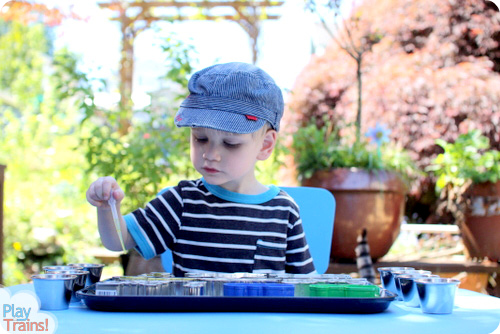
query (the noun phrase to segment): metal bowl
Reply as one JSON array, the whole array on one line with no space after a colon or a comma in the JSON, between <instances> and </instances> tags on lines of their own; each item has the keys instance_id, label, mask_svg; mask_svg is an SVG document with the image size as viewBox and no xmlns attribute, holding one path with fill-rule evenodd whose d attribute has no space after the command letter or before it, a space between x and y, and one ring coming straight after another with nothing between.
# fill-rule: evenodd
<instances>
[{"instance_id":1,"label":"metal bowl","mask_svg":"<svg viewBox=\"0 0 500 334\"><path fill-rule=\"evenodd\" d=\"M78 263L74 264L69 264L70 266L74 266L83 267L83 269L89 271L89 274L87 280L86 286L93 284L99 281L101 276L104 265L102 264L79 263Z\"/></svg>"},{"instance_id":2,"label":"metal bowl","mask_svg":"<svg viewBox=\"0 0 500 334\"><path fill-rule=\"evenodd\" d=\"M429 277L433 274L432 273L431 271L421 270L412 269L408 270L396 271L392 272L396 292L398 296L398 300L403 300L402 294L401 292L400 281L397 279L401 276L406 275L422 275L422 279L424 277Z\"/></svg>"},{"instance_id":3,"label":"metal bowl","mask_svg":"<svg viewBox=\"0 0 500 334\"><path fill-rule=\"evenodd\" d=\"M380 280L384 289L386 289L392 292L397 295L397 291L394 280L393 273L394 272L398 272L406 270L415 270L414 268L410 267L380 267L382 268L378 268L378 270L380 274Z\"/></svg>"},{"instance_id":4,"label":"metal bowl","mask_svg":"<svg viewBox=\"0 0 500 334\"><path fill-rule=\"evenodd\" d=\"M48 273L53 274L73 275L77 275L74 283L73 292L71 298L71 302L79 302L80 298L77 297L76 292L84 288L89 274L89 271L85 270L61 270L59 271L52 271Z\"/></svg>"},{"instance_id":5,"label":"metal bowl","mask_svg":"<svg viewBox=\"0 0 500 334\"><path fill-rule=\"evenodd\" d=\"M48 274L53 271L70 270L81 270L85 269L81 266L71 265L53 265L49 266L44 266L43 268L44 272Z\"/></svg>"},{"instance_id":6,"label":"metal bowl","mask_svg":"<svg viewBox=\"0 0 500 334\"><path fill-rule=\"evenodd\" d=\"M41 304L41 310L61 310L68 309L74 286L74 283L77 277L76 275L56 274L40 274L31 276L33 281L36 294L40 300Z\"/></svg>"},{"instance_id":7,"label":"metal bowl","mask_svg":"<svg viewBox=\"0 0 500 334\"><path fill-rule=\"evenodd\" d=\"M448 314L452 313L454 305L455 294L460 281L456 279L444 278L422 278L415 280L420 301L422 312L436 314Z\"/></svg>"},{"instance_id":8,"label":"metal bowl","mask_svg":"<svg viewBox=\"0 0 500 334\"><path fill-rule=\"evenodd\" d=\"M399 293L403 300L405 305L411 307L420 307L420 302L415 281L416 279L433 277L438 278L438 275L412 273L410 274L396 276L396 281L397 285L399 288Z\"/></svg>"}]
</instances>

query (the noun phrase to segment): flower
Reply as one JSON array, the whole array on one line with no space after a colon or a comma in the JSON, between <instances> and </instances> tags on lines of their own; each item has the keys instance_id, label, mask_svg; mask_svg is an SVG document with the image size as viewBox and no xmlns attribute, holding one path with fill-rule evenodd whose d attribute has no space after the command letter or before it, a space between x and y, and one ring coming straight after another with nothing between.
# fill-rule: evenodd
<instances>
[{"instance_id":1,"label":"flower","mask_svg":"<svg viewBox=\"0 0 500 334\"><path fill-rule=\"evenodd\" d=\"M315 172L319 170L327 170L337 168L357 168L370 171L379 170L392 171L400 174L403 178L412 179L422 174L418 169L406 151L390 142L389 138L390 130L384 125L380 123L366 133L366 138L372 140L357 140L348 134L356 132L356 123L343 124L339 121L333 125L333 121L325 118L320 122L312 118L309 123L294 132L291 147L297 167L298 174L300 179L309 178ZM371 145L372 141L377 145Z\"/></svg>"},{"instance_id":2,"label":"flower","mask_svg":"<svg viewBox=\"0 0 500 334\"><path fill-rule=\"evenodd\" d=\"M17 251L21 251L22 250L22 246L20 242L17 241L12 244L14 249Z\"/></svg>"},{"instance_id":3,"label":"flower","mask_svg":"<svg viewBox=\"0 0 500 334\"><path fill-rule=\"evenodd\" d=\"M365 135L367 137L372 141L376 143L379 148L382 144L390 142L389 141L389 135L391 134L391 130L388 129L385 125L378 122L377 122L375 127L368 129L368 130Z\"/></svg>"}]
</instances>

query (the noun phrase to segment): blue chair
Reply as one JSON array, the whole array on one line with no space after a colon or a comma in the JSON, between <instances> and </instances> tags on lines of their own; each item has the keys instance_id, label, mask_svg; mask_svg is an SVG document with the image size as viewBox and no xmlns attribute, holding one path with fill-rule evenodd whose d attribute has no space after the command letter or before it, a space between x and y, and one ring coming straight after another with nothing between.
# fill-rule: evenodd
<instances>
[{"instance_id":1,"label":"blue chair","mask_svg":"<svg viewBox=\"0 0 500 334\"><path fill-rule=\"evenodd\" d=\"M317 272L321 274L325 273L328 268L330 260L330 253L333 234L334 220L336 205L335 199L331 193L325 189L321 188L305 187L279 187L290 195L299 206L303 226ZM168 250L161 255L162 263L166 272L172 272L172 252Z\"/></svg>"}]
</instances>

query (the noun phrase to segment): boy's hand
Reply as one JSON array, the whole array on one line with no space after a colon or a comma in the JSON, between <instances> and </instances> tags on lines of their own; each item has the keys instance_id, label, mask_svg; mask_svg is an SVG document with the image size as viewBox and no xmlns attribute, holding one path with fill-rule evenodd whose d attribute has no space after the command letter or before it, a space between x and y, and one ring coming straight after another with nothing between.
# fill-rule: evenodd
<instances>
[{"instance_id":1,"label":"boy's hand","mask_svg":"<svg viewBox=\"0 0 500 334\"><path fill-rule=\"evenodd\" d=\"M86 194L86 198L91 205L104 208L109 208L108 201L112 193L118 205L122 201L124 197L124 193L114 178L110 176L105 177L101 177L91 184Z\"/></svg>"}]
</instances>

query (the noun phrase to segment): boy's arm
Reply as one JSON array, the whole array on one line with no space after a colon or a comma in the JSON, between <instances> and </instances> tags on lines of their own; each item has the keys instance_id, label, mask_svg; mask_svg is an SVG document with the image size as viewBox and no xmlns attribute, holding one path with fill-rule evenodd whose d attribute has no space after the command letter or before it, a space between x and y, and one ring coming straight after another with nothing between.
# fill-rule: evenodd
<instances>
[{"instance_id":1,"label":"boy's arm","mask_svg":"<svg viewBox=\"0 0 500 334\"><path fill-rule=\"evenodd\" d=\"M114 251L121 251L122 249L121 243L113 219L111 209L108 205L107 207L97 207L98 224L98 228L101 239L104 246L108 249ZM136 244L130 233L128 232L127 227L119 209L119 205L117 205L118 216L120 221L121 232L123 237L123 241L126 249L134 248Z\"/></svg>"},{"instance_id":2,"label":"boy's arm","mask_svg":"<svg viewBox=\"0 0 500 334\"><path fill-rule=\"evenodd\" d=\"M116 203L116 208L120 222L120 226L126 250L135 246L135 242L128 231L124 220L120 213L120 204L124 197L124 193L123 192L114 178L110 176L105 177L100 177L90 185L86 193L86 197L89 203L97 208L98 224L98 228L103 245L110 250L117 251L123 250L121 244L120 239L117 233L118 232L113 219L111 207L109 205L109 199L111 195Z\"/></svg>"}]
</instances>

